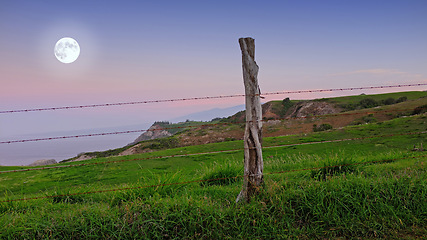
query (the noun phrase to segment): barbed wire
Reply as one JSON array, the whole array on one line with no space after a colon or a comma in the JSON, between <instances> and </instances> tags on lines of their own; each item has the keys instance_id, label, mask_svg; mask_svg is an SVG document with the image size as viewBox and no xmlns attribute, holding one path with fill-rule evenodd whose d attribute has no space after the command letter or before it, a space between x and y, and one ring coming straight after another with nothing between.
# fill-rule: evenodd
<instances>
[{"instance_id":1,"label":"barbed wire","mask_svg":"<svg viewBox=\"0 0 427 240\"><path fill-rule=\"evenodd\" d=\"M314 144L323 143L333 143L347 141L352 141L370 139L375 138L386 137L401 136L405 135L409 135L426 134L427 132L427 131L422 131L420 132L413 132L407 133L393 134L377 136L362 137L356 138L341 139L333 140L329 140L313 142L302 143L292 144L288 144L272 146L267 146L261 148L265 149L274 148L291 146L310 145Z\"/></svg>"},{"instance_id":2,"label":"barbed wire","mask_svg":"<svg viewBox=\"0 0 427 240\"><path fill-rule=\"evenodd\" d=\"M178 129L182 129L204 127L208 127L222 125L226 125L241 124L253 121L235 121L231 122L226 122L206 124L195 125L181 126L151 129L119 131L113 132L95 133L76 135L63 136L40 138L28 139L14 140L0 141L0 144L4 144L21 143L30 142L45 141L66 139L81 138L88 137L103 136L125 134L136 133L140 133L152 131L160 131ZM271 119L261 119L262 122L267 122L272 120L279 121L284 121L294 119L320 118L341 116L345 116L369 114L374 114L392 112L403 112L412 110L414 109L396 109L392 110L382 110L370 112L343 113L330 114L318 115L305 116L295 117L277 118Z\"/></svg>"},{"instance_id":3,"label":"barbed wire","mask_svg":"<svg viewBox=\"0 0 427 240\"><path fill-rule=\"evenodd\" d=\"M203 155L211 154L224 153L233 152L243 150L243 148L239 149L235 149L227 150L216 151L197 153L181 154L162 156L149 157L143 158L125 159L121 160L117 160L98 162L88 163L78 164L64 165L48 167L35 168L19 169L10 170L4 171L0 171L0 174L16 172L20 172L38 170L44 170L62 168L75 167L84 166L97 165L115 163L119 163L136 161L149 160L180 157L192 156Z\"/></svg>"},{"instance_id":4,"label":"barbed wire","mask_svg":"<svg viewBox=\"0 0 427 240\"><path fill-rule=\"evenodd\" d=\"M122 191L139 189L150 188L155 188L167 186L180 185L184 185L194 183L198 183L215 181L243 178L249 175L239 175L241 176L230 177L226 177L210 179L203 179L187 181L183 182L169 183L150 185L143 186L131 187L112 189L108 189L93 191L76 193L52 195L36 197L16 199L12 199L4 200L0 201L0 203L5 202L10 202L23 201L45 199L52 198L67 197L81 195L85 195L98 193L102 193ZM274 172L264 173L264 175L282 174L284 173L304 171L325 169L359 165L378 163L385 162L391 162L401 160L410 159L414 159L427 157L427 155L423 155L419 156L414 156L398 158L390 159L375 160L366 162L353 163L343 164L331 166L315 167L310 168L287 170Z\"/></svg>"},{"instance_id":5,"label":"barbed wire","mask_svg":"<svg viewBox=\"0 0 427 240\"><path fill-rule=\"evenodd\" d=\"M225 153L241 151L246 148L237 148L239 149L234 149L196 153L180 154L164 156L160 156L141 158L127 159L117 160L98 162L78 164L63 165L57 166L46 167L36 168L16 169L12 170L0 171L0 174L12 173L21 172L41 170L57 169L62 168L74 167L85 166L106 164L113 163L119 163L136 161L149 160L181 157L194 156L212 154ZM414 132L393 134L373 136L353 138L330 140L319 141L300 143L294 143L286 144L271 146L264 146L261 148L266 149L284 147L296 146L317 144L326 143L333 143L347 141L366 140L364 139L380 138L409 135L426 134L427 131L423 131L419 132Z\"/></svg>"},{"instance_id":6,"label":"barbed wire","mask_svg":"<svg viewBox=\"0 0 427 240\"><path fill-rule=\"evenodd\" d=\"M94 104L72 106L53 107L39 108L25 109L11 110L4 110L0 111L0 114L20 113L29 112L43 111L64 110L91 108L104 107L117 106L132 105L145 104L158 103L175 102L186 101L203 100L222 99L226 98L245 97L245 94L235 94L231 95L210 96L200 97L179 98L175 99L153 100L114 103ZM340 88L323 89L303 90L288 91L268 92L260 94L256 94L261 96L272 95L295 94L309 93L330 92L344 91L365 90L375 89L398 88L407 87L426 86L427 83L417 83L413 84L402 84L396 85L374 86L362 87Z\"/></svg>"},{"instance_id":7,"label":"barbed wire","mask_svg":"<svg viewBox=\"0 0 427 240\"><path fill-rule=\"evenodd\" d=\"M347 91L362 90L377 89L394 88L407 87L422 86L426 86L427 84L427 83L419 83L415 84L408 84L390 85L380 86L360 87L341 88L323 89L307 90L287 91L270 92L266 93L262 93L261 95L275 95L292 94L311 93L326 92Z\"/></svg>"},{"instance_id":8,"label":"barbed wire","mask_svg":"<svg viewBox=\"0 0 427 240\"><path fill-rule=\"evenodd\" d=\"M338 165L332 166L316 167L300 169L291 170L277 171L278 172L263 173L266 175L278 174L292 172L304 171L313 170L318 170L322 169L333 168L349 166L360 165L378 163L387 162L391 162L399 160L412 159L422 158L427 157L427 155L421 155L419 156L414 156L397 158L389 159L375 160L366 162L352 163Z\"/></svg>"}]
</instances>

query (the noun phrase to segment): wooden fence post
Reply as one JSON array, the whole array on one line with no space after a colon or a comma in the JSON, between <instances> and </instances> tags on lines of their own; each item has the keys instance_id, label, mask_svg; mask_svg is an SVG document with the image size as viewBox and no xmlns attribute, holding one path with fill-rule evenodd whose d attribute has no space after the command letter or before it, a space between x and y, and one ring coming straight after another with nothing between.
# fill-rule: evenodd
<instances>
[{"instance_id":1,"label":"wooden fence post","mask_svg":"<svg viewBox=\"0 0 427 240\"><path fill-rule=\"evenodd\" d=\"M252 38L240 38L239 42L242 53L242 58L243 78L245 87L246 103L246 124L244 136L244 180L243 187L236 200L238 202L242 200L249 202L252 196L257 193L259 188L263 182L263 168L262 145L262 110L260 98L260 90L257 77L259 68L255 61L255 40Z\"/></svg>"}]
</instances>

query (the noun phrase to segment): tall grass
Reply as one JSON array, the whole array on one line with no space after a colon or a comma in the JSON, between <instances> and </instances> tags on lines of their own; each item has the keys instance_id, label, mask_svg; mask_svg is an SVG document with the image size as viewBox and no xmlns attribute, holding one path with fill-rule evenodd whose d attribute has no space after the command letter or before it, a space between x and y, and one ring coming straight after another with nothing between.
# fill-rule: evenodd
<instances>
[{"instance_id":1,"label":"tall grass","mask_svg":"<svg viewBox=\"0 0 427 240\"><path fill-rule=\"evenodd\" d=\"M235 160L231 160L221 164L219 163L215 163L211 166L205 166L201 174L202 174L200 186L222 185L228 185L233 183L237 181L243 174L243 168L242 164Z\"/></svg>"},{"instance_id":2,"label":"tall grass","mask_svg":"<svg viewBox=\"0 0 427 240\"><path fill-rule=\"evenodd\" d=\"M391 238L414 238L426 233L427 204L425 200L427 191L425 159L420 158L357 166L357 171L334 172L325 178L312 177L311 171L265 175L265 186L257 197L249 204L235 204L234 200L241 188L241 181L202 185L196 183L180 185L166 185L109 193L80 196L80 201L48 199L25 202L1 203L1 238L20 239L63 239L100 238L119 239L134 238L157 239L238 239L256 238L260 239L283 238ZM308 166L323 166L327 163L341 163L339 156L348 155L351 162L361 162L374 159L373 156L361 156L342 153L338 154L332 153L328 155L303 155L284 157L266 160L267 168L280 170L280 161L285 169L295 169ZM181 173L173 174L154 174L128 186L133 187L181 182L188 179ZM224 174L229 171L233 172L232 176L240 171L237 159L228 162L200 168L197 176L202 177L214 176L218 173ZM383 159L395 159L409 153L395 152L375 157Z\"/></svg>"},{"instance_id":3,"label":"tall grass","mask_svg":"<svg viewBox=\"0 0 427 240\"><path fill-rule=\"evenodd\" d=\"M151 176L146 176L140 179L139 183L126 185L123 187L131 189L120 191L114 194L111 201L112 206L120 205L125 202L141 201L146 199L162 197L173 198L177 194L184 188L185 188L185 184L175 184L177 183L181 183L185 181L181 172L177 172L170 174L151 174Z\"/></svg>"}]
</instances>

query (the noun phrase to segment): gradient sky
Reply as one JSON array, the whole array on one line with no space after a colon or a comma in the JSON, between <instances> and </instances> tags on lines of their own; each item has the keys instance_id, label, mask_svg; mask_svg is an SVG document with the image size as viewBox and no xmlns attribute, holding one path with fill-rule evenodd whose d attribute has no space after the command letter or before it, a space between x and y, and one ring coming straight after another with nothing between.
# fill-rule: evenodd
<instances>
[{"instance_id":1,"label":"gradient sky","mask_svg":"<svg viewBox=\"0 0 427 240\"><path fill-rule=\"evenodd\" d=\"M259 78L260 89L264 92L290 90L375 86L390 84L427 83L427 0L343 1L318 0L278 1L110 1L15 1L0 1L0 110L87 104L238 94L244 92L241 69L241 55L237 38L249 36L256 39L256 61L260 67ZM12 138L24 134L104 127L123 126L173 118L179 116L216 107L220 108L243 104L245 99L233 99L117 107L82 110L0 115L0 137ZM54 56L53 49L56 42L63 37L72 37L79 42L81 53L76 62L69 64L60 63ZM314 95L273 96L274 99L336 96L337 92ZM426 88L409 88L384 91L421 90ZM347 92L343 95L360 94L360 92Z\"/></svg>"}]
</instances>

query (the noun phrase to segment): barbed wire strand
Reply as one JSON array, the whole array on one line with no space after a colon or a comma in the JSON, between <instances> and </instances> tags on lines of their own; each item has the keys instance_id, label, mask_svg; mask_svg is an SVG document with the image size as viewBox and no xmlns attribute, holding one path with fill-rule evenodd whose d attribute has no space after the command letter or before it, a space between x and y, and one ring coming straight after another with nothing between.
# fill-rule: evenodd
<instances>
[{"instance_id":1,"label":"barbed wire strand","mask_svg":"<svg viewBox=\"0 0 427 240\"><path fill-rule=\"evenodd\" d=\"M290 94L311 93L326 92L347 91L362 90L377 89L394 88L407 87L422 86L426 86L427 84L427 83L418 83L414 84L406 84L392 85L378 86L360 87L340 88L325 89L305 90L289 91L285 91L271 92L263 93L260 95L277 95Z\"/></svg>"},{"instance_id":2,"label":"barbed wire strand","mask_svg":"<svg viewBox=\"0 0 427 240\"><path fill-rule=\"evenodd\" d=\"M245 97L245 94L235 94L231 95L209 96L201 97L179 98L175 99L153 100L140 101L128 102L110 103L98 104L80 105L74 106L52 107L40 108L27 109L9 110L4 110L0 111L0 114L20 113L29 112L43 111L64 110L91 108L103 107L118 106L130 105L145 104L158 103L175 102L186 101L203 100L222 99L226 98ZM396 85L374 86L362 87L340 88L323 89L303 90L288 91L268 92L260 94L261 96L272 95L294 94L309 93L330 92L343 91L366 90L375 89L398 88L407 87L426 86L427 83L417 83L415 84L402 84Z\"/></svg>"},{"instance_id":3,"label":"barbed wire strand","mask_svg":"<svg viewBox=\"0 0 427 240\"><path fill-rule=\"evenodd\" d=\"M62 136L54 137L38 138L30 139L14 140L0 141L0 144L4 144L21 143L30 142L45 141L67 139L79 138L90 137L103 136L114 135L135 133L139 133L153 131L160 131L178 129L182 129L204 127L208 127L213 126L224 125L243 124L249 121L238 121L236 122L227 122L207 124L196 125L182 126L163 128L136 130L119 131L113 132L95 133L76 135ZM398 110L383 110L372 112L343 113L332 114L318 115L307 116L295 117L279 118L271 119L263 119L259 121L266 122L272 120L279 121L283 121L295 119L320 118L330 117L345 116L369 114L374 114L392 112L400 112L409 111L413 109L402 109Z\"/></svg>"},{"instance_id":4,"label":"barbed wire strand","mask_svg":"<svg viewBox=\"0 0 427 240\"><path fill-rule=\"evenodd\" d=\"M240 176L230 177L226 177L211 179L206 179L187 181L183 182L169 183L160 184L143 186L131 187L113 189L109 189L93 191L76 193L46 196L27 198L15 199L11 199L0 201L1 202L10 202L23 201L45 199L52 198L67 197L81 195L93 194L98 193L103 193L120 191L140 189L149 188L154 188L166 186L181 185L214 181L233 179L242 178L246 177L246 175L242 175ZM420 156L403 157L401 158L387 159L370 161L366 162L352 163L330 166L316 167L309 168L288 170L266 173L263 174L266 175L281 174L285 173L302 171L315 170L325 169L330 168L345 167L345 166L370 164L374 163L389 162L408 159L414 159L427 157L427 155L422 155Z\"/></svg>"},{"instance_id":5,"label":"barbed wire strand","mask_svg":"<svg viewBox=\"0 0 427 240\"><path fill-rule=\"evenodd\" d=\"M17 169L4 171L0 171L0 174L21 172L41 170L45 170L63 168L84 166L97 165L113 163L119 163L136 161L149 160L181 157L194 156L212 154L225 153L241 151L246 148L240 148L236 149L225 150L196 153L180 154L164 156L160 156L143 158L139 158L118 160L88 163L78 164L64 165L48 167L35 168ZM412 135L423 134L427 133L427 131L422 131L420 132L414 132L394 134L382 135L365 137L353 138L342 139L330 140L311 142L300 143L286 144L271 146L264 146L261 148L266 149L284 147L296 146L317 144L326 143L333 143L347 141L366 140L364 139L380 138L397 136Z\"/></svg>"},{"instance_id":6,"label":"barbed wire strand","mask_svg":"<svg viewBox=\"0 0 427 240\"><path fill-rule=\"evenodd\" d=\"M360 165L378 163L387 162L391 162L400 160L411 159L415 159L427 157L427 155L421 155L419 156L414 156L397 158L389 159L375 160L366 162L352 163L338 165L332 166L316 167L300 169L291 170L277 171L278 172L263 173L266 175L280 174L285 173L302 171L315 170L325 169L329 168L333 168L349 166Z\"/></svg>"}]
</instances>

